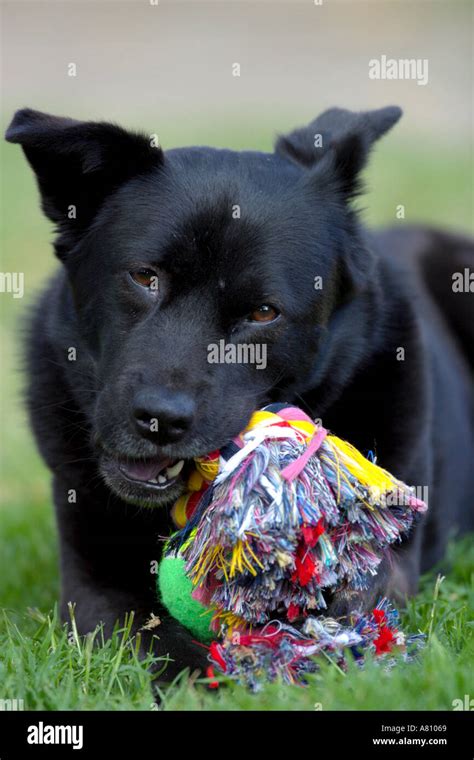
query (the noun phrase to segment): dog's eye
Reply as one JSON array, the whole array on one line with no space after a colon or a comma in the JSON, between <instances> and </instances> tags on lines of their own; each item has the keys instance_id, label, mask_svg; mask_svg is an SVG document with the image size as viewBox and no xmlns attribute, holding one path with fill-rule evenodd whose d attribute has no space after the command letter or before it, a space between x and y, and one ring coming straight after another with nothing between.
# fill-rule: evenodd
<instances>
[{"instance_id":1,"label":"dog's eye","mask_svg":"<svg viewBox=\"0 0 474 760\"><path fill-rule=\"evenodd\" d=\"M278 317L279 313L274 307L268 304L263 304L250 313L248 317L249 321L264 323L274 321Z\"/></svg>"},{"instance_id":2,"label":"dog's eye","mask_svg":"<svg viewBox=\"0 0 474 760\"><path fill-rule=\"evenodd\" d=\"M158 291L159 281L158 275L154 270L147 268L140 268L140 269L132 271L129 273L132 279L138 284L143 287L153 291Z\"/></svg>"}]
</instances>

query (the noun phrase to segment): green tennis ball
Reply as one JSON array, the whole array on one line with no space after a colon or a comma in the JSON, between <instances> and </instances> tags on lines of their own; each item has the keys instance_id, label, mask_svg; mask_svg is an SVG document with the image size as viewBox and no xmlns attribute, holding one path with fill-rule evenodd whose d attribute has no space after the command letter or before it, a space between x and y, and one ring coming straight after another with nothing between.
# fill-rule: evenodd
<instances>
[{"instance_id":1,"label":"green tennis ball","mask_svg":"<svg viewBox=\"0 0 474 760\"><path fill-rule=\"evenodd\" d=\"M210 610L192 597L193 585L185 573L185 560L180 556L168 556L163 558L159 566L157 583L159 595L163 604L172 616L190 631L198 640L207 643L215 639L215 634L210 630L211 616Z\"/></svg>"}]
</instances>

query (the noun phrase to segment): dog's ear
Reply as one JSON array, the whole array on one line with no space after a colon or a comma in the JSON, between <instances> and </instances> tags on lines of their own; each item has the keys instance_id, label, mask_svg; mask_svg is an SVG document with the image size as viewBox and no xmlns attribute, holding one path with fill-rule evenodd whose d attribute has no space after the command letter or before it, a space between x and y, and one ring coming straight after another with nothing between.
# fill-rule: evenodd
<instances>
[{"instance_id":1,"label":"dog's ear","mask_svg":"<svg viewBox=\"0 0 474 760\"><path fill-rule=\"evenodd\" d=\"M365 164L372 145L398 121L403 112L396 106L389 106L381 109L364 112L354 112L337 108L333 108L326 111L305 127L297 129L286 136L279 136L274 149L277 153L306 168L315 169L321 175L326 171L333 174L343 192L350 196L358 190L358 175Z\"/></svg>"},{"instance_id":2,"label":"dog's ear","mask_svg":"<svg viewBox=\"0 0 474 760\"><path fill-rule=\"evenodd\" d=\"M74 226L80 229L90 223L106 196L130 178L161 164L163 157L161 149L152 147L149 140L141 135L129 132L113 124L104 122L84 122L50 115L29 109L17 111L5 135L7 141L20 144L36 175L41 195L44 213L61 227L68 225L68 219L74 219Z\"/></svg>"}]
</instances>

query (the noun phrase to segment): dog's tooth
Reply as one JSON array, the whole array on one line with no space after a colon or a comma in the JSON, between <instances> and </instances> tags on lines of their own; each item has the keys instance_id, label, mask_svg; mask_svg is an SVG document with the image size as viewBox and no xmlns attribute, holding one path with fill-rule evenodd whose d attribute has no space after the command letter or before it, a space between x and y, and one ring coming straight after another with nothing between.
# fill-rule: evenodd
<instances>
[{"instance_id":1,"label":"dog's tooth","mask_svg":"<svg viewBox=\"0 0 474 760\"><path fill-rule=\"evenodd\" d=\"M170 479L176 477L181 471L184 465L184 460L179 460L176 464L170 467L166 468L166 472L168 479Z\"/></svg>"},{"instance_id":2,"label":"dog's tooth","mask_svg":"<svg viewBox=\"0 0 474 760\"><path fill-rule=\"evenodd\" d=\"M158 482L159 484L163 484L167 482L167 478L166 477L162 475L158 475Z\"/></svg>"}]
</instances>

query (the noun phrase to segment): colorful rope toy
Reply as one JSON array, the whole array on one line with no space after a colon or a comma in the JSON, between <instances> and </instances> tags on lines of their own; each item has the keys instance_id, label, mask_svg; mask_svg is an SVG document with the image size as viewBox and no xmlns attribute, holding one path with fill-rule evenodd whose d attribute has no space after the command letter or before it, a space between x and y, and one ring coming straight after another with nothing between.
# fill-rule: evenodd
<instances>
[{"instance_id":1,"label":"colorful rope toy","mask_svg":"<svg viewBox=\"0 0 474 760\"><path fill-rule=\"evenodd\" d=\"M263 680L281 677L287 682L304 682L304 674L315 669L314 654L332 653L341 664L348 649L357 660L367 648L381 655L397 648L407 653L419 636L407 640L399 630L397 612L383 599L369 615L355 612L344 622L317 615L327 607L326 596L335 591L364 590L391 545L409 531L416 516L426 510L426 505L416 497L412 489L369 460L348 443L329 433L298 408L275 404L255 413L245 431L221 450L195 460L196 468L189 479L188 492L173 507L173 518L179 530L168 540L158 577L159 594L168 611L201 641L210 643L210 660L223 672L256 689Z\"/></svg>"}]
</instances>

